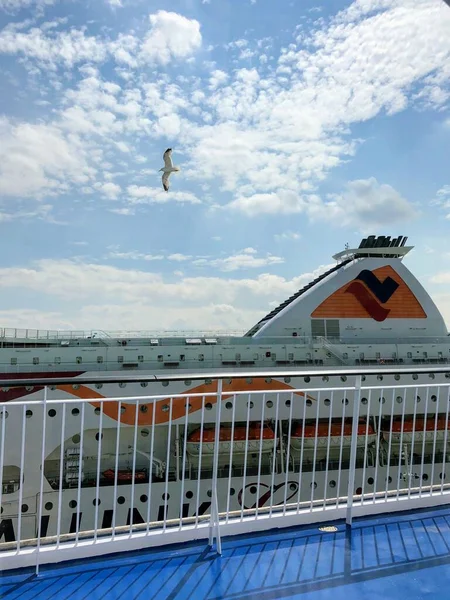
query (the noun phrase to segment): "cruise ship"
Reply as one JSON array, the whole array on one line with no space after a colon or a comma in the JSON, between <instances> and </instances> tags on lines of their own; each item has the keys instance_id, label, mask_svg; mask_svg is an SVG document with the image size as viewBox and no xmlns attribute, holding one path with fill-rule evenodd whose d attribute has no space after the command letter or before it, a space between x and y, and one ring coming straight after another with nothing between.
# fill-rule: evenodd
<instances>
[{"instance_id":1,"label":"cruise ship","mask_svg":"<svg viewBox=\"0 0 450 600\"><path fill-rule=\"evenodd\" d=\"M40 504L42 536L115 526L199 516L211 510L213 449L218 448L217 484L220 513L312 499L346 496L347 492L354 397L346 371L365 369L364 386L374 386L370 393L360 399L355 484L355 494L373 494L378 490L397 489L398 483L412 477L428 484L441 484L443 476L439 461L447 462L448 399L437 386L429 388L424 398L414 385L449 383L447 373L428 373L416 368L450 363L450 341L443 316L426 290L403 263L410 250L406 237L368 236L354 249L348 247L333 256L335 265L285 300L241 336L208 335L163 336L139 334L109 335L102 332L91 333L0 330L1 402L27 401L25 407L4 404L0 415L3 474L0 525L0 543L16 541L20 513L20 539L35 538ZM220 429L214 428L218 411L216 396L219 376L223 382L220 410ZM46 431L43 485L41 481L42 423L45 419ZM43 415L44 388L47 400L71 400L65 404L48 404ZM370 374L382 365L394 368L387 375ZM401 392L383 392L382 385L402 387ZM8 381L25 379L23 387L7 386ZM70 382L54 385L51 380L64 377ZM94 381L106 375L112 379L108 383ZM431 442L426 431L438 429ZM157 401L145 400L158 395Z\"/></svg>"}]
</instances>

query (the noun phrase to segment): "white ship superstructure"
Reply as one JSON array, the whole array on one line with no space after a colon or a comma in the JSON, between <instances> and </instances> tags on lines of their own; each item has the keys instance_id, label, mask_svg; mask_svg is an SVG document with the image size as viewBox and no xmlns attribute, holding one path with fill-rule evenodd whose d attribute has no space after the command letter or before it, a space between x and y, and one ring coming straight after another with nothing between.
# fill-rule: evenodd
<instances>
[{"instance_id":1,"label":"white ship superstructure","mask_svg":"<svg viewBox=\"0 0 450 600\"><path fill-rule=\"evenodd\" d=\"M81 521L84 529L117 524L199 515L210 509L213 453L218 446L218 474L219 510L236 510L294 499L309 500L314 489L334 488L336 497L346 494L345 470L350 458L354 393L346 390L351 369L366 368L365 384L375 388L368 397L362 397L359 415L355 491L397 484L397 478L420 477L422 481L442 483L442 470L433 468L438 457L447 462L448 403L437 387L424 398L412 387L385 395L380 387L424 382L438 385L447 381L445 374L401 373L405 367L443 365L450 362L450 340L443 317L428 293L402 262L411 248L403 237L368 236L357 249L347 249L334 256L337 265L287 299L242 336L204 335L170 336L64 332L0 331L1 402L27 400L25 411L3 409L0 421L4 433L2 505L0 542L16 540L18 513L22 513L20 538L35 537L40 491L42 404L33 405L48 384L46 400L72 400L66 406L47 404L45 417L46 427L43 497L43 533L74 532ZM215 428L218 408L215 396L218 375L224 376L219 429ZM394 370L383 378L369 371L382 364ZM74 382L53 386L49 380L64 376ZM23 387L7 387L12 378L28 380ZM95 383L95 377L112 376L114 383ZM159 395L157 402L146 402L144 396ZM280 376L265 377L264 372L280 371ZM427 439L429 427L440 434ZM192 394L187 403L176 394ZM420 469L414 468L420 453ZM335 388L331 394L319 389Z\"/></svg>"}]
</instances>

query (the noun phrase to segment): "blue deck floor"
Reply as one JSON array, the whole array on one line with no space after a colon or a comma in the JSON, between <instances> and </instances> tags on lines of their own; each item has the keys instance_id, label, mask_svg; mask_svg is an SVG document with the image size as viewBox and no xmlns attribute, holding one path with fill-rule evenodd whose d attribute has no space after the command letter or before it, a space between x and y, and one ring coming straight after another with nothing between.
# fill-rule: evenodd
<instances>
[{"instance_id":1,"label":"blue deck floor","mask_svg":"<svg viewBox=\"0 0 450 600\"><path fill-rule=\"evenodd\" d=\"M450 598L450 507L441 509L355 521L351 534L347 532L343 523L336 524L338 531L323 533L317 527L284 530L251 536L224 539L222 557L206 550L204 544L158 551L144 551L57 567L44 567L38 579L30 572L4 576L0 580L0 598L24 600L98 600L102 599L151 600L213 600L218 599L275 600L283 598L310 600L334 599L359 600L387 600L432 598L437 600Z\"/></svg>"}]
</instances>

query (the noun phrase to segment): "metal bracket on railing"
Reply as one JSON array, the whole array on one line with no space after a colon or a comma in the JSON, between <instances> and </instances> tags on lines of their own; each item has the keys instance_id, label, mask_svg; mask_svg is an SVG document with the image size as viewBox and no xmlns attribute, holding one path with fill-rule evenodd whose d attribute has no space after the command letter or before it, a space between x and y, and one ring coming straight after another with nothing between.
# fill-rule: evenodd
<instances>
[{"instance_id":1,"label":"metal bracket on railing","mask_svg":"<svg viewBox=\"0 0 450 600\"><path fill-rule=\"evenodd\" d=\"M361 399L361 384L362 380L361 376L356 376L352 420L352 433L350 459L349 470L349 477L347 497L346 526L352 527L352 510L354 493L355 475L357 451L358 428L359 418L359 414Z\"/></svg>"},{"instance_id":2,"label":"metal bracket on railing","mask_svg":"<svg viewBox=\"0 0 450 600\"><path fill-rule=\"evenodd\" d=\"M209 546L212 547L214 542L214 537L215 535L217 552L220 556L222 552L221 548L220 527L219 521L218 498L217 484L218 476L218 464L220 437L220 425L221 415L222 395L223 383L222 379L219 379L217 385L217 392L215 434L213 464L212 494L211 512L209 530Z\"/></svg>"}]
</instances>

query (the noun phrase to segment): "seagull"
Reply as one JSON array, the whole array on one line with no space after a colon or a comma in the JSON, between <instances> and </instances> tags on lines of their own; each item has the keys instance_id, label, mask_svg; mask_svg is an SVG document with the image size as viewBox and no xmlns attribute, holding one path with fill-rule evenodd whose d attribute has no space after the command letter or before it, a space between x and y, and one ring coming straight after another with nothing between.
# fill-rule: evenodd
<instances>
[{"instance_id":1,"label":"seagull","mask_svg":"<svg viewBox=\"0 0 450 600\"><path fill-rule=\"evenodd\" d=\"M163 171L162 180L163 187L166 192L170 191L169 190L169 177L172 172L176 172L180 171L179 167L173 166L171 155L172 155L172 150L173 149L169 148L163 153L164 167L159 171Z\"/></svg>"}]
</instances>

